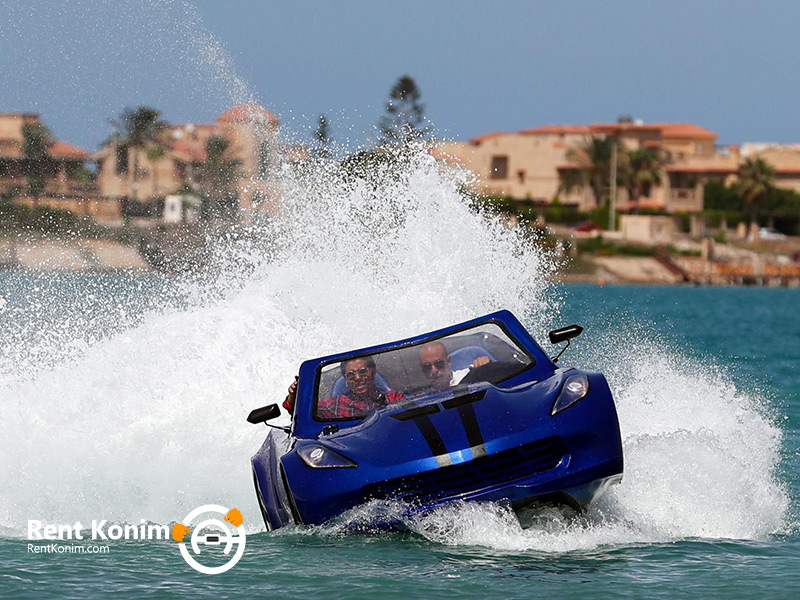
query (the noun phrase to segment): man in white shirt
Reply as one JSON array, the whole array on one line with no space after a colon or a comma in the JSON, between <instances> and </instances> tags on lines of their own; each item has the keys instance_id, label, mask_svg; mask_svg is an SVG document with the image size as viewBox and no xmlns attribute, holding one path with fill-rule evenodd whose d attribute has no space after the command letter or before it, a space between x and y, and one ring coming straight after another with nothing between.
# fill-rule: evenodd
<instances>
[{"instance_id":1,"label":"man in white shirt","mask_svg":"<svg viewBox=\"0 0 800 600\"><path fill-rule=\"evenodd\" d=\"M443 343L439 342L430 342L420 347L419 352L420 367L424 375L430 382L433 389L439 391L458 384L467 374L471 369L490 363L491 359L487 356L478 357L466 368L452 372L450 358Z\"/></svg>"}]
</instances>

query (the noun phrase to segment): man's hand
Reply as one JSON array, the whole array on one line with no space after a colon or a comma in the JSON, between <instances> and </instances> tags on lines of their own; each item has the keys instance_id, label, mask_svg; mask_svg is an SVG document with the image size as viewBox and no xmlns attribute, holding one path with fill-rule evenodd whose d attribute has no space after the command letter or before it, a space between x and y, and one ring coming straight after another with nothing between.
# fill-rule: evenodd
<instances>
[{"instance_id":1,"label":"man's hand","mask_svg":"<svg viewBox=\"0 0 800 600\"><path fill-rule=\"evenodd\" d=\"M470 366L471 369L479 367L487 364L491 362L492 362L490 358L486 356L483 356L476 358Z\"/></svg>"},{"instance_id":2,"label":"man's hand","mask_svg":"<svg viewBox=\"0 0 800 600\"><path fill-rule=\"evenodd\" d=\"M289 391L284 401L283 405L290 413L293 411L296 399L297 388L298 384L298 376L295 376L295 379L289 387L287 391Z\"/></svg>"}]
</instances>

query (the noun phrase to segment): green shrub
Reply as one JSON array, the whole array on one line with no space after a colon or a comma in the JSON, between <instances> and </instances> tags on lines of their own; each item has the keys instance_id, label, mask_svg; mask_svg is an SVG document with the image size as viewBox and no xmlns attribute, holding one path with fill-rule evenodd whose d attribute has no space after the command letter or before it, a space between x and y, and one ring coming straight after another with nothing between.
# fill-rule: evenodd
<instances>
[{"instance_id":1,"label":"green shrub","mask_svg":"<svg viewBox=\"0 0 800 600\"><path fill-rule=\"evenodd\" d=\"M726 219L728 228L736 228L740 222L746 222L748 219L745 213L739 211L715 209L711 209L709 210L704 210L702 214L706 220L706 226L713 228L718 228L722 226L722 217Z\"/></svg>"},{"instance_id":2,"label":"green shrub","mask_svg":"<svg viewBox=\"0 0 800 600\"><path fill-rule=\"evenodd\" d=\"M644 257L654 256L656 252L655 248L650 246L643 246L631 244L623 244L615 246L616 254L622 255Z\"/></svg>"},{"instance_id":3,"label":"green shrub","mask_svg":"<svg viewBox=\"0 0 800 600\"><path fill-rule=\"evenodd\" d=\"M590 238L581 238L576 240L576 245L580 253L585 254L597 254L598 251L604 244L602 236Z\"/></svg>"},{"instance_id":4,"label":"green shrub","mask_svg":"<svg viewBox=\"0 0 800 600\"><path fill-rule=\"evenodd\" d=\"M543 209L543 214L547 222L569 225L573 225L585 221L590 220L591 214L579 211L577 207L573 206L566 206L554 203Z\"/></svg>"},{"instance_id":5,"label":"green shrub","mask_svg":"<svg viewBox=\"0 0 800 600\"><path fill-rule=\"evenodd\" d=\"M704 184L704 209L728 211L743 211L746 207L744 201L735 188L725 186L723 182L712 180Z\"/></svg>"},{"instance_id":6,"label":"green shrub","mask_svg":"<svg viewBox=\"0 0 800 600\"><path fill-rule=\"evenodd\" d=\"M676 254L681 256L685 256L698 257L702 255L701 251L695 250L680 250L671 245L668 248L670 254ZM724 232L723 235L724 238Z\"/></svg>"}]
</instances>

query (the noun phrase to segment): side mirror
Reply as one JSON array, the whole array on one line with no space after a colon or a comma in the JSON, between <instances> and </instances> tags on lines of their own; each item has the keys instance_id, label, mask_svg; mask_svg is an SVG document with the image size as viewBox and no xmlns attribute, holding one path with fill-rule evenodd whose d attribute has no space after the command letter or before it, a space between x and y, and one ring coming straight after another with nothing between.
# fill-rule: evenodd
<instances>
[{"instance_id":1,"label":"side mirror","mask_svg":"<svg viewBox=\"0 0 800 600\"><path fill-rule=\"evenodd\" d=\"M247 418L247 421L252 424L267 423L265 422L280 416L281 412L278 404L272 404L267 406L251 411Z\"/></svg>"},{"instance_id":2,"label":"side mirror","mask_svg":"<svg viewBox=\"0 0 800 600\"><path fill-rule=\"evenodd\" d=\"M576 324L550 331L548 335L552 344L556 344L576 338L583 332L583 328Z\"/></svg>"},{"instance_id":3,"label":"side mirror","mask_svg":"<svg viewBox=\"0 0 800 600\"><path fill-rule=\"evenodd\" d=\"M567 341L567 345L551 360L556 364L559 358L570 345L570 340L577 337L582 333L583 329L581 326L576 324L550 331L548 335L551 343L556 344Z\"/></svg>"}]
</instances>

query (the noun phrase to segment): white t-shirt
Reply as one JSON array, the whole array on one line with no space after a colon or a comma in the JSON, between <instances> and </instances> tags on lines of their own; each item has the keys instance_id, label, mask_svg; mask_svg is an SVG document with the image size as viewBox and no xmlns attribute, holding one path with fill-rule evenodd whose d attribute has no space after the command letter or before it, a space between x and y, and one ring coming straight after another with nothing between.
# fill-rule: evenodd
<instances>
[{"instance_id":1,"label":"white t-shirt","mask_svg":"<svg viewBox=\"0 0 800 600\"><path fill-rule=\"evenodd\" d=\"M456 371L452 371L452 375L451 380L449 385L452 386L456 385L470 372L470 368L466 368Z\"/></svg>"}]
</instances>

